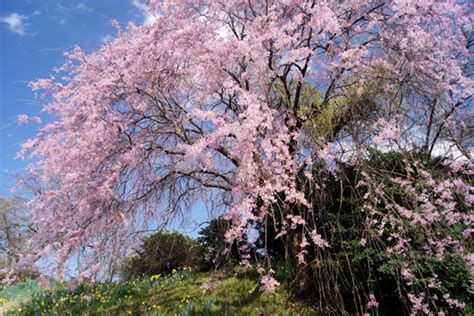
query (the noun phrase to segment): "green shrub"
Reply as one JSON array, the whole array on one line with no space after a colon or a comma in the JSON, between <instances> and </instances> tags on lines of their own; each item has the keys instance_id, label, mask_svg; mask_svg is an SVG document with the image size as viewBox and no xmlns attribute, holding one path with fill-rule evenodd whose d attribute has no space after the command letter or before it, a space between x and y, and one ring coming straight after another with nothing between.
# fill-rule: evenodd
<instances>
[{"instance_id":1,"label":"green shrub","mask_svg":"<svg viewBox=\"0 0 474 316\"><path fill-rule=\"evenodd\" d=\"M138 277L155 275L160 274L170 274L173 270L186 267L190 267L199 271L201 259L203 255L202 249L198 243L189 237L177 232L158 232L144 239L142 244L135 254L126 258L121 268L121 275L123 279L130 280Z\"/></svg>"},{"instance_id":2,"label":"green shrub","mask_svg":"<svg viewBox=\"0 0 474 316\"><path fill-rule=\"evenodd\" d=\"M348 165L343 165L339 174L328 177L327 191L334 199L326 205L325 210L316 221L318 230L331 247L322 251L315 250L310 256L315 292L320 299L322 308L328 308L326 312L361 314L365 312L369 293L375 296L379 304L378 312L384 315L409 315L410 307L408 299L409 293L422 293L427 290L431 297L442 297L447 293L466 303L467 308L465 312L469 314L469 305L473 298L469 284L472 277L465 263L456 251L446 248L444 258L437 258L433 255L428 255L426 249L429 237L424 226L413 225L409 219L400 219L399 226L386 225L383 232L367 225L368 211L363 209L365 188L358 188L357 184L361 178L357 170ZM405 164L400 155L395 153L382 153L376 152L365 163L384 169L390 175L402 175L406 173ZM388 178L384 183L384 192L396 203L410 208L410 203L403 189ZM405 236L410 242L410 248L405 251L404 256L390 255L386 249L394 245L389 236L399 233L403 229ZM463 224L444 225L441 223L430 227L431 233L439 237L454 236L463 231ZM446 175L441 159L425 160L425 167L434 178ZM403 271L407 267L411 273L410 282L404 280ZM377 204L377 210L381 215L386 212L384 202ZM448 306L439 305L454 315L455 311ZM433 283L433 275L437 276L437 286L428 285ZM361 245L361 240L367 241Z\"/></svg>"},{"instance_id":3,"label":"green shrub","mask_svg":"<svg viewBox=\"0 0 474 316\"><path fill-rule=\"evenodd\" d=\"M242 241L238 242L236 241L229 247L225 240L225 234L231 224L221 216L210 221L209 225L203 228L198 232L199 236L197 240L204 251L202 261L202 269L206 271L217 267L221 267L225 264L231 265L237 262L241 259L241 255L239 252L239 248L242 244L247 243L246 236L245 234Z\"/></svg>"},{"instance_id":4,"label":"green shrub","mask_svg":"<svg viewBox=\"0 0 474 316\"><path fill-rule=\"evenodd\" d=\"M412 224L411 220L400 217L398 226L389 223L381 230L367 224L371 219L383 220L383 216L373 217L364 207L366 203L364 197L368 192L364 186L358 186L359 181L363 179L360 171L354 166L340 163L339 169L329 172L316 168L312 177L320 179L323 190L308 191L309 199L313 201L314 206L312 212L300 213L308 223L314 223L314 228L330 246L326 248L310 247L305 248L308 273L304 276L307 286L303 291L299 283L294 281L300 271L294 261L288 260L287 252L292 250L288 240L291 240L289 233L276 240L277 231L272 221L265 223L266 227L259 227L260 235L258 243L275 262L273 268L278 281L292 285L293 293L302 298L311 300L320 304L320 309L326 314L363 314L368 311L367 304L372 293L379 304L378 313L385 315L404 315L410 312L409 294L427 292L432 297L442 297L447 294L466 304L465 314L470 314L473 297L470 282L472 276L465 262L455 250L446 247L444 258L439 258L426 252L428 241L427 227ZM375 152L364 162L369 170L384 170L385 174L381 182L385 196L390 196L391 202L412 209L411 201L402 187L390 179L407 174L406 163L400 154L391 152L385 153ZM466 228L462 223L448 224L439 221L428 230L439 239L451 236L460 236ZM423 167L436 179L444 179L448 174L440 157L435 159L418 159L424 161ZM409 247L401 257L387 251L396 244L391 237L401 232L411 242ZM387 214L384 200L373 206L379 214ZM279 215L280 205L276 204L274 218L276 222L283 222L285 214ZM462 203L462 195L456 210L467 214L471 211ZM455 309L441 302L437 307L455 315ZM468 249L473 246L466 241L464 248ZM411 271L412 276L406 278L406 271ZM278 199L284 201L286 197L282 196Z\"/></svg>"}]
</instances>

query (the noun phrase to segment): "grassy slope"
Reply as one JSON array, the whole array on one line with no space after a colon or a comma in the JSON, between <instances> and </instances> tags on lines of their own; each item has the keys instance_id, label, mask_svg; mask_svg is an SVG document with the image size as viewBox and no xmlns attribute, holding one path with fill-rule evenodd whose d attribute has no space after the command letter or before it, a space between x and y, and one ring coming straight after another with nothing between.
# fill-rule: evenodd
<instances>
[{"instance_id":1,"label":"grassy slope","mask_svg":"<svg viewBox=\"0 0 474 316\"><path fill-rule=\"evenodd\" d=\"M138 280L112 285L89 285L81 286L72 291L68 289L66 284L56 284L48 291L30 284L28 291L22 291L22 282L14 287L8 287L0 291L0 297L9 300L3 307L10 306L10 312L3 312L8 315L162 315L311 315L315 313L308 307L299 302L293 302L286 291L282 287L274 294L260 293L258 279L250 273L226 274L222 272L210 273L193 273L182 271L166 277ZM17 297L12 297L11 293L17 292Z\"/></svg>"}]
</instances>

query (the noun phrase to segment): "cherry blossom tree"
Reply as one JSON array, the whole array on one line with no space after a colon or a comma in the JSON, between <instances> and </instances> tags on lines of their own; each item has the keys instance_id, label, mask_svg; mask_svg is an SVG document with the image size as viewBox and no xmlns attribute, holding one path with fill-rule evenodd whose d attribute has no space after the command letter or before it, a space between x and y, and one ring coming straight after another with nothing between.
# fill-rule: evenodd
<instances>
[{"instance_id":1,"label":"cherry blossom tree","mask_svg":"<svg viewBox=\"0 0 474 316\"><path fill-rule=\"evenodd\" d=\"M325 188L313 171L315 167L333 173L341 161L352 165L365 177L358 185L367 188L366 201L367 226L381 232L405 218L429 231L437 223L458 223L466 228L461 236L434 236L425 249L442 256L441 248L454 247L471 268L473 263L471 249L462 246L472 233L472 214L458 209L458 203L464 203L470 209L474 200L474 189L468 179L472 172L472 134L471 23L469 2L449 0L443 1L313 1L293 0L241 1L150 0L150 14L158 15L155 23L139 26L129 23L125 29L116 22L117 38L88 55L78 47L66 54L67 62L48 79L40 79L30 84L45 99L44 112L57 118L42 128L36 137L24 143L20 155L34 158L29 171L44 182L55 183L32 202L33 216L39 229L32 241L38 250L25 255L25 262L44 257L54 260L53 271L63 273L68 261L81 254L80 268L83 274L99 273L104 253L115 251L126 242L132 242L143 232L191 210L194 204L201 201L224 215L232 224L226 235L228 243L238 240L255 224L264 225L272 220L279 238L287 238L289 256L301 271L306 271L306 250L312 247L322 252L332 246L316 228L317 200L325 194ZM406 156L408 173L397 177L369 167L365 162L372 150L394 151ZM433 178L413 152L429 157L440 154L451 156L447 163L452 173L463 173L465 178ZM387 176L406 189L412 202L403 206L396 203L383 189ZM446 298L432 298L423 293L409 293L414 312L428 310ZM263 289L271 291L279 284L273 277L272 263L269 257L260 267ZM401 257L411 244L401 231L390 238L396 242L391 252ZM376 297L367 295L368 309L377 307ZM305 277L295 283L305 288Z\"/></svg>"}]
</instances>

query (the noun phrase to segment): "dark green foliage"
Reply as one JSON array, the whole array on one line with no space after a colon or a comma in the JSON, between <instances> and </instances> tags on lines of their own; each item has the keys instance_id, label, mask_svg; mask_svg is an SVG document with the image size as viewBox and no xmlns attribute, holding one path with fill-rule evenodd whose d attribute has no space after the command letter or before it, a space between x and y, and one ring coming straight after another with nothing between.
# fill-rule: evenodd
<instances>
[{"instance_id":1,"label":"dark green foliage","mask_svg":"<svg viewBox=\"0 0 474 316\"><path fill-rule=\"evenodd\" d=\"M227 246L225 239L225 233L229 226L229 222L221 217L219 217L210 221L209 225L201 229L198 233L201 236L196 239L204 250L204 255L202 265L205 270L209 270L222 264L227 261L226 256L222 255ZM238 257L237 249L233 245L231 254L234 259Z\"/></svg>"},{"instance_id":2,"label":"dark green foliage","mask_svg":"<svg viewBox=\"0 0 474 316\"><path fill-rule=\"evenodd\" d=\"M241 259L241 255L239 252L239 247L243 244L248 243L245 234L240 242L235 241L232 245L228 245L225 240L225 234L229 227L230 223L221 216L211 220L208 226L204 227L198 232L199 236L197 240L204 252L204 255L202 259L202 269L207 270L205 271L215 268L221 267L225 264L230 265L237 263Z\"/></svg>"},{"instance_id":3,"label":"dark green foliage","mask_svg":"<svg viewBox=\"0 0 474 316\"><path fill-rule=\"evenodd\" d=\"M323 297L326 306L337 307L332 312L339 313L343 311L361 314L365 309L368 293L373 293L379 303L379 312L383 315L404 315L410 313L406 298L407 293L416 293L427 290L431 275L436 274L441 282L441 288L431 289L431 295L442 297L444 293L450 293L466 302L472 302L472 295L469 290L470 277L467 268L460 258L456 258L455 252L448 250L445 259L441 260L427 255L424 248L428 242L425 231L420 225L402 224L411 242L411 247L405 258L388 254L387 249L391 245L389 234L398 232L399 227L386 226L382 235L376 230L366 225L367 211L363 209L363 196L366 192L364 188L355 188L360 178L357 170L350 166L342 165L339 174L331 178L327 183L327 191L334 199L318 222L317 229L330 244L331 248L312 253L313 275L316 281L318 295ZM406 175L406 163L398 153L375 153L365 162L372 166L376 166L376 170L383 170L389 175ZM384 191L398 204L410 208L409 202L399 185L392 183L387 176ZM433 176L442 175L445 171L440 159L425 160L425 167ZM457 230L461 231L459 225L431 227L438 236L452 235ZM402 282L401 270L407 264L414 275L410 282ZM379 203L377 211L385 212L384 203ZM359 243L363 238L367 241L365 247ZM327 276L323 279L317 280L322 276Z\"/></svg>"},{"instance_id":4,"label":"dark green foliage","mask_svg":"<svg viewBox=\"0 0 474 316\"><path fill-rule=\"evenodd\" d=\"M201 246L194 240L189 237L177 232L158 232L144 239L140 249L133 255L126 258L122 266L121 271L122 279L129 280L139 277L170 273L175 269L190 267L196 270L200 269L200 264L203 253Z\"/></svg>"},{"instance_id":5,"label":"dark green foliage","mask_svg":"<svg viewBox=\"0 0 474 316\"><path fill-rule=\"evenodd\" d=\"M313 177L318 178L325 190L312 193L309 187L307 193L315 206L312 212L303 211L299 208L296 213L304 217L307 223L313 223L317 231L332 247L323 249L308 248L307 261L310 267L307 278L312 278L308 288L304 291L293 281L293 291L301 297L319 301L321 309L330 314L365 314L369 293L375 295L379 305L378 312L382 315L406 315L410 313L407 293L418 293L429 290L430 295L442 297L446 292L469 305L473 300L469 282L471 276L463 260L457 256L454 250L446 249L445 259L441 260L426 254L427 236L422 226L402 222L406 236L412 241L405 258L387 253L387 248L394 245L389 237L391 233L397 233L399 227L391 227L388 223L381 235L376 228L367 225L368 211L363 208L365 202L363 198L367 191L364 186L356 186L362 177L356 167L340 164L338 172L324 173L316 166ZM412 209L411 203L405 192L399 185L392 182L389 178L406 175L407 158L403 159L400 154L390 152L386 153L374 152L364 163L367 170L382 170L383 174L384 191L396 204ZM294 262L286 260L289 233L281 238L275 240L276 232L272 222L267 222L265 227L260 227L259 247L263 247L266 237L268 254L279 262L275 266L277 280L294 280L297 270ZM413 160L423 161L423 166L434 178L447 175L442 158L426 159L413 152ZM460 235L463 230L461 223L453 225L438 225L430 229L439 237ZM408 267L414 276L409 282L403 281L401 272L404 267ZM432 274L438 275L441 284L435 289L428 288ZM385 213L385 205L382 200L377 206L377 212ZM279 205L273 205L274 213L278 215ZM454 313L448 306L444 306L445 310ZM361 244L361 240L366 240L366 245ZM282 218L274 215L277 221Z\"/></svg>"}]
</instances>

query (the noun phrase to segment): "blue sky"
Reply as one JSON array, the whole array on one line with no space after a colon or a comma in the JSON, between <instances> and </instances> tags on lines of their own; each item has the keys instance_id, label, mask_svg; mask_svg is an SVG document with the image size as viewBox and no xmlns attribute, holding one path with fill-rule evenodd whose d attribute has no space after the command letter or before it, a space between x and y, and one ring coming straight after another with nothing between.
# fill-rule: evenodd
<instances>
[{"instance_id":1,"label":"blue sky","mask_svg":"<svg viewBox=\"0 0 474 316\"><path fill-rule=\"evenodd\" d=\"M130 21L140 25L150 19L143 0L0 0L0 195L8 194L14 182L11 174L20 172L27 165L26 161L15 159L20 143L34 136L37 130L42 125L32 122L19 126L16 122L18 115L23 113L29 116L37 115L41 109L41 105L27 85L28 81L49 76L53 68L61 65L64 60L63 52L70 50L77 44L87 52L95 50L104 42L110 40L115 33L115 29L111 25L111 19L117 19L122 25Z\"/></svg>"}]
</instances>

